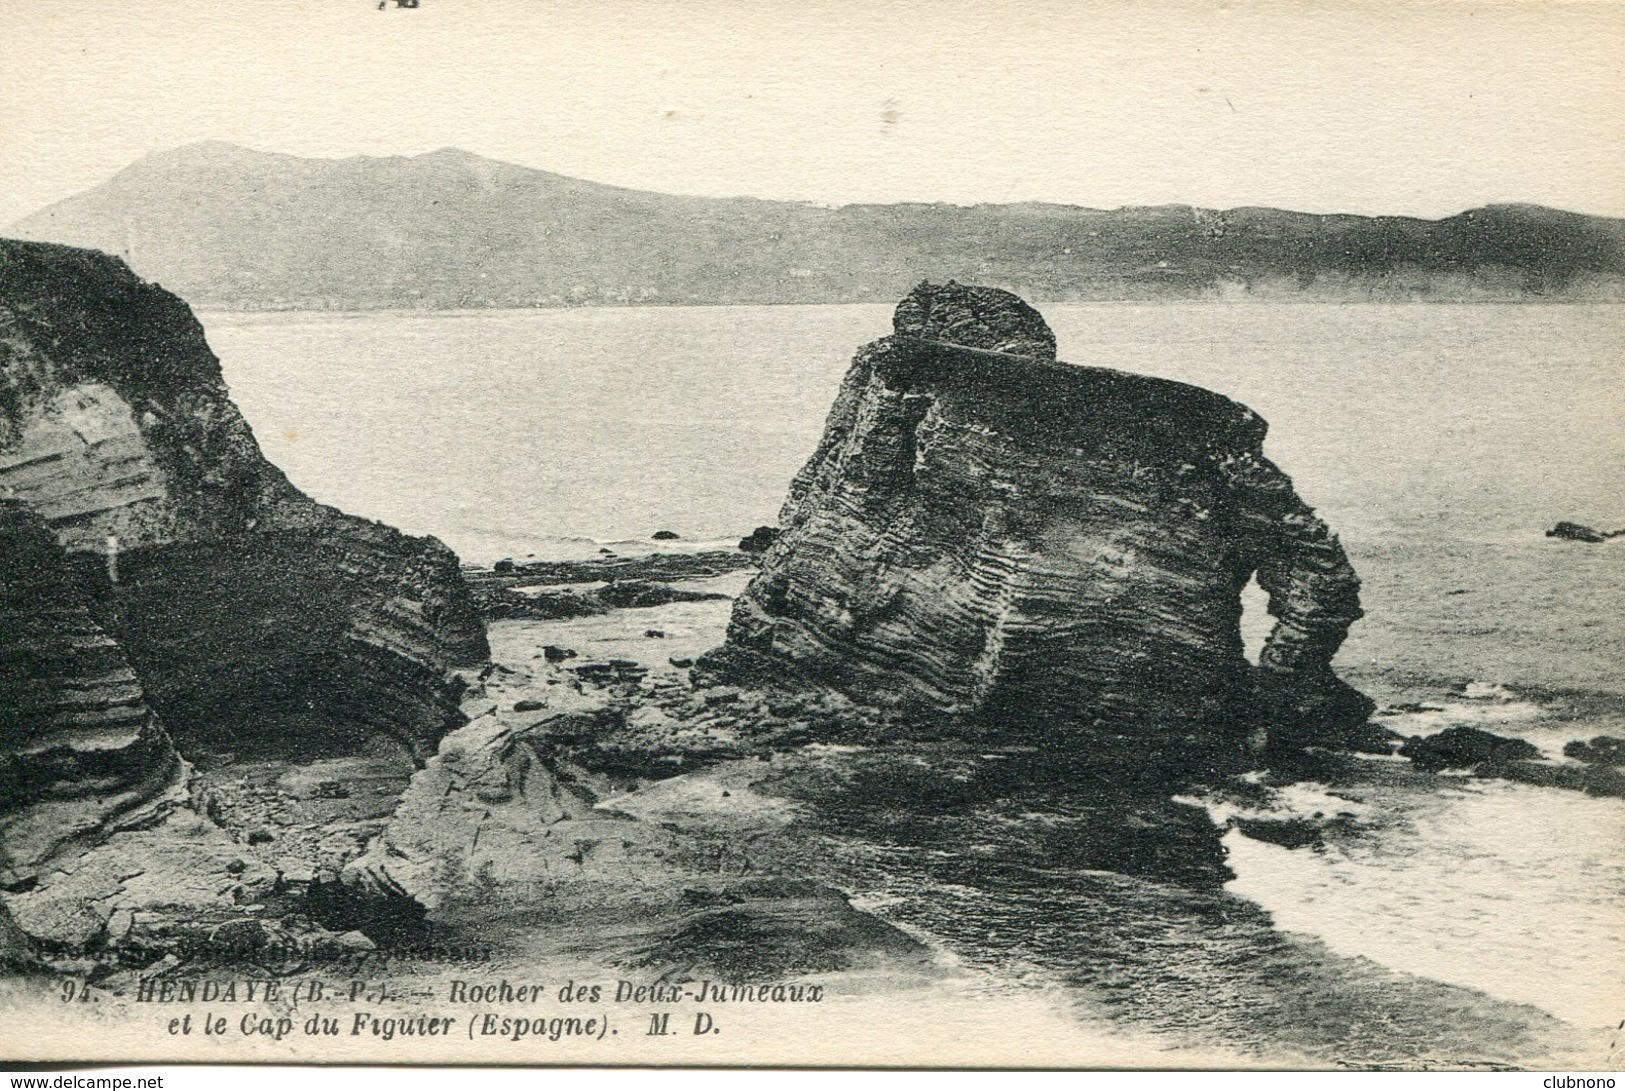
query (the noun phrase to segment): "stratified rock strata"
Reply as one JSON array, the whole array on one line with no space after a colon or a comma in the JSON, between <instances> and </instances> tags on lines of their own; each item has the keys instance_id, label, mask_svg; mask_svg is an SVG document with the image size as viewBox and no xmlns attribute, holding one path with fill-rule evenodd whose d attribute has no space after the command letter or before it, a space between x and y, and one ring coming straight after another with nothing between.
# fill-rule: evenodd
<instances>
[{"instance_id":1,"label":"stratified rock strata","mask_svg":"<svg viewBox=\"0 0 1625 1091\"><path fill-rule=\"evenodd\" d=\"M183 766L120 649L93 620L63 552L39 518L16 501L0 500L0 693L0 843L0 885L11 889L37 880L40 866L71 847L89 847L120 823L150 819L151 803L184 788Z\"/></svg>"},{"instance_id":2,"label":"stratified rock strata","mask_svg":"<svg viewBox=\"0 0 1625 1091\"><path fill-rule=\"evenodd\" d=\"M1054 338L1037 312L1008 292L950 284L920 286L897 307L893 335L861 348L841 387L818 448L793 483L761 572L736 604L726 644L701 665L727 676L813 680L872 703L930 710L1018 730L1085 731L1100 742L1116 736L1138 747L1176 741L1237 747L1261 722L1294 739L1325 738L1364 720L1371 705L1335 678L1329 665L1350 624L1359 617L1358 580L1338 542L1261 450L1267 426L1252 410L1206 390L1160 379L1056 362ZM1241 590L1255 574L1277 622L1256 670L1245 660L1239 628Z\"/></svg>"},{"instance_id":3,"label":"stratified rock strata","mask_svg":"<svg viewBox=\"0 0 1625 1091\"><path fill-rule=\"evenodd\" d=\"M228 394L200 326L184 303L105 254L0 240L0 491L39 513L64 549L79 557L97 621L121 644L150 701L176 738L247 747L331 746L370 733L389 733L422 756L459 717L451 668L480 662L487 654L483 632L451 552L431 539L417 539L311 502L266 461Z\"/></svg>"},{"instance_id":4,"label":"stratified rock strata","mask_svg":"<svg viewBox=\"0 0 1625 1091\"><path fill-rule=\"evenodd\" d=\"M183 755L208 747L285 757L354 749L370 738L390 737L421 760L461 722L458 669L488 657L484 631L452 553L443 546L317 505L265 460L226 390L197 320L179 299L135 277L119 260L89 251L0 240L0 901L21 934L48 954L171 941L183 932L212 945L214 929L259 912L279 876L195 808ZM263 931L258 919L231 928Z\"/></svg>"}]
</instances>

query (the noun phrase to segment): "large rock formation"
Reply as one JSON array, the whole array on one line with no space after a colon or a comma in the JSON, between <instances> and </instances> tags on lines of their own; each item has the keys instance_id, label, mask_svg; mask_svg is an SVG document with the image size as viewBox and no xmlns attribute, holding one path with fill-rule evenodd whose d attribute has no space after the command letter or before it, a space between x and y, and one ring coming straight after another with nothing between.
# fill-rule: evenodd
<instances>
[{"instance_id":1,"label":"large rock formation","mask_svg":"<svg viewBox=\"0 0 1625 1091\"><path fill-rule=\"evenodd\" d=\"M266 461L229 396L201 328L184 303L105 254L0 240L0 495L14 497L43 518L64 550L78 558L97 621L120 645L174 736L249 747L269 738L277 746L339 744L369 733L388 733L423 755L457 718L457 688L448 670L483 660L488 649L452 553L434 540L414 538L311 502Z\"/></svg>"},{"instance_id":2,"label":"large rock formation","mask_svg":"<svg viewBox=\"0 0 1625 1091\"><path fill-rule=\"evenodd\" d=\"M1008 292L950 284L920 286L897 307L893 334L861 349L842 385L818 448L795 479L761 572L737 603L726 644L702 664L726 674L817 680L870 702L931 710L1018 730L1081 731L1103 746L1116 737L1136 749L1182 742L1234 749L1261 725L1301 739L1323 737L1363 721L1371 705L1334 677L1329 662L1360 610L1357 578L1337 541L1261 450L1267 425L1253 411L1209 391L1161 379L1056 362L1054 338L1037 312ZM1246 661L1239 629L1242 589L1255 574L1277 622L1256 670Z\"/></svg>"},{"instance_id":3,"label":"large rock formation","mask_svg":"<svg viewBox=\"0 0 1625 1091\"><path fill-rule=\"evenodd\" d=\"M457 668L487 658L484 632L450 550L314 503L265 460L228 394L201 328L184 303L104 254L0 239L0 886L25 933L61 946L93 936L118 905L139 906L144 895L126 889L129 874L169 875L150 893L175 904L192 878L198 904L229 906L246 870L231 839L192 812L182 755L196 745L283 755L341 750L387 735L422 759L461 720ZM150 858L124 869L138 840ZM71 909L93 899L100 911Z\"/></svg>"}]
</instances>

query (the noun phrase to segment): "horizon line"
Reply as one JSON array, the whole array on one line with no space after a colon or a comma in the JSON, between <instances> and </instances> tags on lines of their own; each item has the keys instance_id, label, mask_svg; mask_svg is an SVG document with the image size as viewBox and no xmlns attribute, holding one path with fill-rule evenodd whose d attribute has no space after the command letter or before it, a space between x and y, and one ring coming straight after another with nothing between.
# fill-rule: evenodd
<instances>
[{"instance_id":1,"label":"horizon line","mask_svg":"<svg viewBox=\"0 0 1625 1091\"><path fill-rule=\"evenodd\" d=\"M909 199L831 202L807 198L765 197L744 193L722 195L641 188L596 180L508 159L497 158L450 144L417 153L311 155L261 148L219 138L206 138L147 152L91 186L51 202L8 222L6 231L98 189L148 161L194 149L218 147L254 155L318 163L341 163L357 160L380 162L394 160L411 161L452 154L612 190L689 200L720 201L750 201L835 211L854 208L938 207L959 209L1045 207L1100 214L1160 210L1229 213L1257 210L1323 218L1349 218L1367 220L1407 220L1422 223L1438 223L1481 210L1497 208L1528 208L1625 224L1625 215L1581 211L1530 199L1494 200L1460 206L1457 211L1436 216L1393 212L1310 211L1281 205L1246 203L1221 207L1184 201L1098 205L1035 198L971 201Z\"/></svg>"}]
</instances>

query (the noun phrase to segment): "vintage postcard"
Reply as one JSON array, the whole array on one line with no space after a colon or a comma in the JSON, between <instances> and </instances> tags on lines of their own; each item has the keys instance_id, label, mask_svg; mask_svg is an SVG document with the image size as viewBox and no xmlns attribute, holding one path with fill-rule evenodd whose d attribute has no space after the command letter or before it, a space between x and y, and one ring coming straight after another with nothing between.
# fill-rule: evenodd
<instances>
[{"instance_id":1,"label":"vintage postcard","mask_svg":"<svg viewBox=\"0 0 1625 1091\"><path fill-rule=\"evenodd\" d=\"M908 2L361 0L0 1L0 1061L1603 1071L1625 1058L1625 9L1614 3Z\"/></svg>"}]
</instances>

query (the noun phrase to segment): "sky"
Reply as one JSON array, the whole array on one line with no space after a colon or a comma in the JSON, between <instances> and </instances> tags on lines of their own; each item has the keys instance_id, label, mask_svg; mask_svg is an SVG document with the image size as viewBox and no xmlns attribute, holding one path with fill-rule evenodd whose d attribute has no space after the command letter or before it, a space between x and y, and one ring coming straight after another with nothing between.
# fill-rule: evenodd
<instances>
[{"instance_id":1,"label":"sky","mask_svg":"<svg viewBox=\"0 0 1625 1091\"><path fill-rule=\"evenodd\" d=\"M1625 215L1625 3L1304 0L1287 3L1047 0L693 0L647 4L636 0L422 0L415 11L367 0L0 0L0 226L101 181L146 154L210 138L302 156L412 155L448 146L581 178L660 192L818 201L1063 202L1097 207L1169 203L1440 216L1490 202L1527 201L1598 214Z\"/></svg>"}]
</instances>

